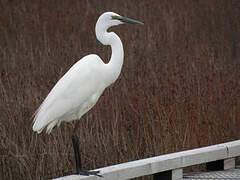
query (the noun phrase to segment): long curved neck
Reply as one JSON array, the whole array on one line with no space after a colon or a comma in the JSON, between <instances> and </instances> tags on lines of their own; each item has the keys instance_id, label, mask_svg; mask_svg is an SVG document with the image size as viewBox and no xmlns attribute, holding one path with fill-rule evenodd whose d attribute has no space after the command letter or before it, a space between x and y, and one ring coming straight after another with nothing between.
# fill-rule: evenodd
<instances>
[{"instance_id":1,"label":"long curved neck","mask_svg":"<svg viewBox=\"0 0 240 180\"><path fill-rule=\"evenodd\" d=\"M122 43L120 39L116 33L112 32L107 32L107 27L98 26L98 23L96 26L96 35L98 40L104 45L109 45L111 46L112 54L110 60L106 65L107 73L107 80L109 84L111 84L116 81L116 80L120 74L123 63L124 56L124 52Z\"/></svg>"}]
</instances>

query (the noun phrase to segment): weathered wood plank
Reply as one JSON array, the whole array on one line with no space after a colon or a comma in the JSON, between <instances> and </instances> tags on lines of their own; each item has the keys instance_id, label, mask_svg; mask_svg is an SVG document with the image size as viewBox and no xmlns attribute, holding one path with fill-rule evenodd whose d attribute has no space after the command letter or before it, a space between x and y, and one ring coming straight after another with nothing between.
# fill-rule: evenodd
<instances>
[{"instance_id":1,"label":"weathered wood plank","mask_svg":"<svg viewBox=\"0 0 240 180\"><path fill-rule=\"evenodd\" d=\"M69 180L67 179L78 180L110 180L114 179L115 180L129 179L131 178L138 177L146 175L155 174L159 172L167 171L181 168L194 165L225 159L231 158L236 156L240 156L240 140L236 141L200 148L179 152L163 155L158 156L145 159L128 162L120 164L97 169L95 170L100 170L100 174L104 176L104 178L93 176L88 177L84 176L72 175L56 179L58 180Z\"/></svg>"},{"instance_id":2,"label":"weathered wood plank","mask_svg":"<svg viewBox=\"0 0 240 180\"><path fill-rule=\"evenodd\" d=\"M224 162L224 170L232 169L235 168L235 158L228 158L230 159L225 159Z\"/></svg>"}]
</instances>

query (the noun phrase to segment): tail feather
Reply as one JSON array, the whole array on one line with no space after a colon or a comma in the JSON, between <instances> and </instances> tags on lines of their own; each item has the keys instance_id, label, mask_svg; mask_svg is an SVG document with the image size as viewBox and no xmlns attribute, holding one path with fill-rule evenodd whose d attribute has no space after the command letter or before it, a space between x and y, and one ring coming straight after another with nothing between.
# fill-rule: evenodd
<instances>
[{"instance_id":1,"label":"tail feather","mask_svg":"<svg viewBox=\"0 0 240 180\"><path fill-rule=\"evenodd\" d=\"M36 118L36 115L34 119L34 123L32 129L32 130L38 133L38 134L42 132L42 131L45 127L47 125L44 125L40 119Z\"/></svg>"},{"instance_id":2,"label":"tail feather","mask_svg":"<svg viewBox=\"0 0 240 180\"><path fill-rule=\"evenodd\" d=\"M49 123L47 122L48 116L47 118L48 114L44 111L43 105L44 103L44 101L36 111L34 114L34 118L33 123L34 123L32 129L34 131L38 133L38 134L42 132L42 131Z\"/></svg>"},{"instance_id":3,"label":"tail feather","mask_svg":"<svg viewBox=\"0 0 240 180\"><path fill-rule=\"evenodd\" d=\"M55 127L58 122L59 121L54 120L56 121L51 121L47 126L47 128L46 133L49 134L50 134L50 133L54 127Z\"/></svg>"},{"instance_id":4,"label":"tail feather","mask_svg":"<svg viewBox=\"0 0 240 180\"><path fill-rule=\"evenodd\" d=\"M46 132L49 134L54 127L59 123L60 124L59 119L58 121L58 116L56 116L56 114L54 110L51 110L51 108L46 108L46 106L42 106L42 104L37 110L35 113L34 120L33 119L34 124L33 125L32 130L38 133L41 133L45 127L47 127Z\"/></svg>"}]
</instances>

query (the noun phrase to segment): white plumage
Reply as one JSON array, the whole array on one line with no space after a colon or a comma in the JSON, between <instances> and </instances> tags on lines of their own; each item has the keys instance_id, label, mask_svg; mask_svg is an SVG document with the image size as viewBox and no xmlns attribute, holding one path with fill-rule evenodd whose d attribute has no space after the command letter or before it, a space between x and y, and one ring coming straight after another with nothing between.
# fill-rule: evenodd
<instances>
[{"instance_id":1,"label":"white plumage","mask_svg":"<svg viewBox=\"0 0 240 180\"><path fill-rule=\"evenodd\" d=\"M94 55L88 55L71 67L71 68L57 83L48 95L37 111L34 120L33 130L40 133L45 126L47 126L47 132L50 133L52 129L56 124L60 125L61 121L69 121L80 118L84 114L93 106L94 106L105 88L106 84L102 80L105 74L101 73L104 71L104 64L98 56Z\"/></svg>"},{"instance_id":2,"label":"white plumage","mask_svg":"<svg viewBox=\"0 0 240 180\"><path fill-rule=\"evenodd\" d=\"M124 53L122 43L119 37L113 32L106 32L109 27L121 24L124 22L129 22L135 24L141 24L141 22L126 18L112 12L108 12L101 15L97 21L95 29L97 38L102 44L111 46L112 51L112 55L109 63L105 64L99 56L92 54L84 57L72 66L69 70L56 84L35 113L33 128L33 131L37 131L39 134L46 126L47 128L46 132L50 133L52 129L63 121L71 121L75 119L79 119L95 105L105 88L116 81L121 71Z\"/></svg>"}]
</instances>

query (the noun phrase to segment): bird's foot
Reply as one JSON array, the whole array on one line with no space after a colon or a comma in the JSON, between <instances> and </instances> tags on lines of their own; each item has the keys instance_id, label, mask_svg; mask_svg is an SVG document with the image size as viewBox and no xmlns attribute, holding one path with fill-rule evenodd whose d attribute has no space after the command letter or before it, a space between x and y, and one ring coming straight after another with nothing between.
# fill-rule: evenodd
<instances>
[{"instance_id":1,"label":"bird's foot","mask_svg":"<svg viewBox=\"0 0 240 180\"><path fill-rule=\"evenodd\" d=\"M78 170L78 172L76 174L87 176L94 175L100 177L104 177L98 173L100 173L100 171L87 171L80 169L82 170Z\"/></svg>"},{"instance_id":2,"label":"bird's foot","mask_svg":"<svg viewBox=\"0 0 240 180\"><path fill-rule=\"evenodd\" d=\"M86 171L82 169L81 158L79 151L79 146L78 137L74 134L73 133L72 140L74 150L74 154L76 163L76 169L77 173L75 174L87 176L94 175L100 177L104 177L101 175L99 175L100 171Z\"/></svg>"}]
</instances>

